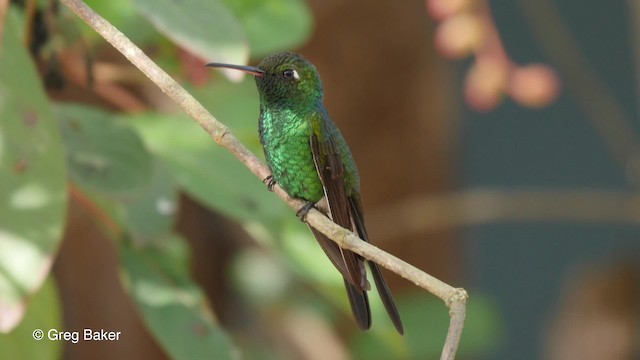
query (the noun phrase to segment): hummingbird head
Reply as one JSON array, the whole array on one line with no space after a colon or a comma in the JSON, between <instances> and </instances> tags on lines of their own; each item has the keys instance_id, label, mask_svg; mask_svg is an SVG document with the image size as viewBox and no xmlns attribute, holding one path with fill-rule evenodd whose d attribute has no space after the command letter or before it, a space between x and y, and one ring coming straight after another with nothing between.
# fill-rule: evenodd
<instances>
[{"instance_id":1,"label":"hummingbird head","mask_svg":"<svg viewBox=\"0 0 640 360\"><path fill-rule=\"evenodd\" d=\"M270 108L295 108L316 107L322 100L323 92L320 78L315 66L302 56L292 52L280 52L264 58L256 67L215 63L206 64L210 67L219 67L239 70L254 75L260 96L261 105Z\"/></svg>"}]
</instances>

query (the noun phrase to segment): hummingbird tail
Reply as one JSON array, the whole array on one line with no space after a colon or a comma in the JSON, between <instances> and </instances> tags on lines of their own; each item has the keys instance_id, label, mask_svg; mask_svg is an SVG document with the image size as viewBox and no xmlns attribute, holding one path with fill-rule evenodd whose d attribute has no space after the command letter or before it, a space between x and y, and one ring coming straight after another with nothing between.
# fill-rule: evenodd
<instances>
[{"instance_id":1,"label":"hummingbird tail","mask_svg":"<svg viewBox=\"0 0 640 360\"><path fill-rule=\"evenodd\" d=\"M387 284L383 276L379 267L376 263L369 261L369 265L379 294L385 308L389 316L398 332L402 335L404 332L403 325L398 311Z\"/></svg>"},{"instance_id":2,"label":"hummingbird tail","mask_svg":"<svg viewBox=\"0 0 640 360\"><path fill-rule=\"evenodd\" d=\"M403 324L389 288L377 263L368 261L379 295L387 312L395 327L400 334L404 334ZM359 199L350 196L349 201L352 214L352 218L358 234L364 241L369 242L368 236L364 224L364 220L363 213Z\"/></svg>"},{"instance_id":3,"label":"hummingbird tail","mask_svg":"<svg viewBox=\"0 0 640 360\"><path fill-rule=\"evenodd\" d=\"M342 251L337 244L329 239L323 234L311 227L309 227L319 244L333 264L343 275L345 286L353 314L359 328L363 330L369 329L371 325L371 315L368 298L365 290L359 289L347 279L348 270L343 258Z\"/></svg>"},{"instance_id":4,"label":"hummingbird tail","mask_svg":"<svg viewBox=\"0 0 640 360\"><path fill-rule=\"evenodd\" d=\"M368 330L371 325L371 315L369 303L368 298L366 291L362 290L358 290L354 285L350 283L345 279L344 282L352 312L359 328L362 330Z\"/></svg>"}]
</instances>

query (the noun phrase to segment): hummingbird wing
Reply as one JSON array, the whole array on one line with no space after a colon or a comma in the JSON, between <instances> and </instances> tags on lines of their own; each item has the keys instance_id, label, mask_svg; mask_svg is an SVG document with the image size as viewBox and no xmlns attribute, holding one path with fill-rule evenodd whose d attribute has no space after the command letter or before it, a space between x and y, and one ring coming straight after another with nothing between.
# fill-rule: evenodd
<instances>
[{"instance_id":1,"label":"hummingbird wing","mask_svg":"<svg viewBox=\"0 0 640 360\"><path fill-rule=\"evenodd\" d=\"M322 118L312 124L313 131L310 137L310 142L315 166L322 183L329 210L328 216L337 224L352 231L354 224L351 219L349 200L344 180L344 166L335 140L327 130L325 120ZM360 329L365 330L371 327L371 315L368 298L366 291L371 288L366 279L366 272L362 257L348 250L340 248L337 244L315 229L311 228L314 235L328 257L343 276L345 286L353 314Z\"/></svg>"},{"instance_id":2,"label":"hummingbird wing","mask_svg":"<svg viewBox=\"0 0 640 360\"><path fill-rule=\"evenodd\" d=\"M364 216L360 199L358 193L354 191L348 192L345 186L345 167L339 150L345 151L346 145L338 142L344 142L334 125L328 128L331 121L326 113L322 115L312 121L311 147L316 168L322 182L330 213L331 219L338 225L356 232L365 241L370 243L364 222ZM342 248L319 232L312 228L314 235L329 258L343 275L352 311L361 329L366 329L370 327L371 319L369 304L366 292L370 287L366 279L366 271L364 267L364 260L361 256ZM403 325L398 311L388 286L378 265L368 261L373 277L381 299L387 312L398 332L403 335Z\"/></svg>"},{"instance_id":3,"label":"hummingbird wing","mask_svg":"<svg viewBox=\"0 0 640 360\"><path fill-rule=\"evenodd\" d=\"M344 166L334 140L331 136L325 136L322 141L314 131L310 140L313 157L316 168L322 183L329 210L329 216L335 223L345 228L353 230L353 224L351 220L349 201L344 181ZM361 291L371 289L366 279L366 272L362 257L352 252L339 247L333 241L329 240L339 251L339 258L334 248L325 251L348 282Z\"/></svg>"}]
</instances>

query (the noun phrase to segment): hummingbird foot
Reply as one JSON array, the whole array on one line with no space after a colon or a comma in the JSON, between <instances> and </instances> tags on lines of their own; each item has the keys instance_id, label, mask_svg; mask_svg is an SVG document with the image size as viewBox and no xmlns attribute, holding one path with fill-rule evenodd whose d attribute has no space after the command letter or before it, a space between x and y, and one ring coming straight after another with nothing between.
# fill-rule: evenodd
<instances>
[{"instance_id":1,"label":"hummingbird foot","mask_svg":"<svg viewBox=\"0 0 640 360\"><path fill-rule=\"evenodd\" d=\"M267 186L267 187L269 191L273 191L273 187L275 186L277 182L276 181L273 177L274 176L270 175L268 176L261 181Z\"/></svg>"},{"instance_id":2,"label":"hummingbird foot","mask_svg":"<svg viewBox=\"0 0 640 360\"><path fill-rule=\"evenodd\" d=\"M300 218L301 221L306 222L306 217L308 213L315 205L315 203L313 202L308 202L303 206L296 212L296 216Z\"/></svg>"}]
</instances>

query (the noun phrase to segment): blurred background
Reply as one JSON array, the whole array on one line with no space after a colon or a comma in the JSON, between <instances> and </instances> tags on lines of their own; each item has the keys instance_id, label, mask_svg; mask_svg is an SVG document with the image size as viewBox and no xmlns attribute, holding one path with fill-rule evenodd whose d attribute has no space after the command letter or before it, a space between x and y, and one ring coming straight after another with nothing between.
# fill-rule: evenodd
<instances>
[{"instance_id":1,"label":"blurred background","mask_svg":"<svg viewBox=\"0 0 640 360\"><path fill-rule=\"evenodd\" d=\"M86 3L122 31L202 103L257 155L263 156L257 135L258 100L253 79L204 69L205 62L255 63L273 51L299 51L316 65L323 80L327 108L349 144L359 168L367 225L374 244L469 294L467 317L457 359L636 359L640 357L640 159L637 89L640 82L640 4L634 1L502 1L460 0L397 1L245 0L90 0ZM290 210L254 176L214 142L131 64L59 2L52 0L0 1L0 359L229 359L438 359L448 327L448 309L440 300L390 272L385 272L405 324L405 336L397 336L377 296L372 294L373 327L361 333L352 318L342 281L309 232ZM45 336L49 329L82 332L84 328L123 332L119 341L52 341ZM31 338L35 328L46 331L42 341Z\"/></svg>"}]
</instances>

